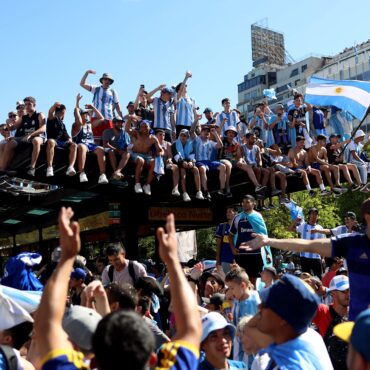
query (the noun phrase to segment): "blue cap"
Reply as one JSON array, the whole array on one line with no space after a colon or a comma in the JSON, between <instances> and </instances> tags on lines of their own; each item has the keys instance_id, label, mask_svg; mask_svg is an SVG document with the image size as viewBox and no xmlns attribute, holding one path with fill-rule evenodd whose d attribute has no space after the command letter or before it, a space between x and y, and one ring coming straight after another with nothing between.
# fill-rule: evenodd
<instances>
[{"instance_id":1,"label":"blue cap","mask_svg":"<svg viewBox=\"0 0 370 370\"><path fill-rule=\"evenodd\" d=\"M301 334L305 332L312 321L319 304L319 299L311 287L300 279L292 275L284 275L283 277L270 287L259 292L261 299L264 308L268 308L274 311L279 316L289 324L291 325L297 334Z\"/></svg>"},{"instance_id":2,"label":"blue cap","mask_svg":"<svg viewBox=\"0 0 370 370\"><path fill-rule=\"evenodd\" d=\"M86 277L87 273L81 268L77 268L73 270L71 274L71 278L78 279L83 279L83 281Z\"/></svg>"},{"instance_id":3,"label":"blue cap","mask_svg":"<svg viewBox=\"0 0 370 370\"><path fill-rule=\"evenodd\" d=\"M235 327L231 324L229 324L223 316L217 312L211 312L207 314L202 318L202 331L201 342L202 342L208 337L210 333L217 330L226 328L229 329L232 339L234 338L235 332L236 331Z\"/></svg>"},{"instance_id":4,"label":"blue cap","mask_svg":"<svg viewBox=\"0 0 370 370\"><path fill-rule=\"evenodd\" d=\"M339 324L334 327L334 334L347 343L351 343L355 350L361 354L365 358L368 363L370 363L370 309L366 309L361 313L356 318L355 322L347 322Z\"/></svg>"},{"instance_id":5,"label":"blue cap","mask_svg":"<svg viewBox=\"0 0 370 370\"><path fill-rule=\"evenodd\" d=\"M169 88L170 87L165 87L163 88L162 88L161 92L164 93L174 94L173 93L173 89Z\"/></svg>"}]
</instances>

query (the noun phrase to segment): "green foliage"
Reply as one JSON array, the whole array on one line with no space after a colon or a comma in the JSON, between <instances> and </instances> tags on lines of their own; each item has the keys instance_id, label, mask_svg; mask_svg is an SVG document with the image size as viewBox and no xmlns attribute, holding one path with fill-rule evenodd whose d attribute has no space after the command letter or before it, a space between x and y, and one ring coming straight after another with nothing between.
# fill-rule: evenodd
<instances>
[{"instance_id":1,"label":"green foliage","mask_svg":"<svg viewBox=\"0 0 370 370\"><path fill-rule=\"evenodd\" d=\"M216 239L214 236L215 230L216 229L212 227L210 228L204 229L200 229L196 231L197 244L198 250L197 259L215 259L216 257Z\"/></svg>"}]
</instances>

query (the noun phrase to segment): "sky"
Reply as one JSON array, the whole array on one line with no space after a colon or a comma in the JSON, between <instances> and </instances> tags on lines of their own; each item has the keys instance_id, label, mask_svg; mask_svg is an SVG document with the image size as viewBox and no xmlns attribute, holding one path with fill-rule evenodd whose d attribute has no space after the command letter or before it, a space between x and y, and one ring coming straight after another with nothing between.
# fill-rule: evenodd
<instances>
[{"instance_id":1,"label":"sky","mask_svg":"<svg viewBox=\"0 0 370 370\"><path fill-rule=\"evenodd\" d=\"M215 112L221 109L221 99L228 96L235 106L237 102L237 85L252 68L250 25L268 17L268 28L284 32L286 50L297 60L309 54L333 55L352 45L368 40L370 35L367 29L370 0L313 0L309 1L273 0L255 1L243 0L80 0L0 0L0 43L2 51L0 62L2 85L0 92L1 111L0 123L7 118L7 113L15 108L16 101L30 95L36 97L38 110L45 113L56 100L67 105L66 123L69 128L73 121L73 109L77 93L82 93L84 104L91 102L93 96L79 86L79 82L86 69L94 69L98 73L89 77L88 83L98 84L99 77L105 72L111 73L115 80L113 87L118 93L122 108L126 107L129 100L134 100L141 83L150 91L162 83L172 86L183 80L186 70L191 70L194 76L188 83L189 96L194 97L202 112L209 105Z\"/></svg>"}]
</instances>

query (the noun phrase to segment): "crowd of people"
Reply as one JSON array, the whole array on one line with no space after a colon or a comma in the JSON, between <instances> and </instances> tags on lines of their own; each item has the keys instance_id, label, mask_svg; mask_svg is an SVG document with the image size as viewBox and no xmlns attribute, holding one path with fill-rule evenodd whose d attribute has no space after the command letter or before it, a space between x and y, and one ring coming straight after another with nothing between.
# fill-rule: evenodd
<instances>
[{"instance_id":1,"label":"crowd of people","mask_svg":"<svg viewBox=\"0 0 370 370\"><path fill-rule=\"evenodd\" d=\"M161 85L151 91L147 91L144 85L140 86L135 100L127 103L127 114L123 112L117 92L113 87L114 79L109 73L104 73L99 80L101 85L91 85L88 80L96 71L87 70L81 80L79 85L93 95L92 103L81 106L82 95L77 94L71 133L67 130L64 121L66 106L58 101L49 109L47 117L36 108L36 99L30 96L16 103L16 110L9 112L7 121L0 126L0 132L4 138L0 143L0 171L7 171L11 165L16 147L30 142L33 148L28 173L31 178L37 174L37 163L41 148L45 145L46 155L46 177L54 177L53 165L55 148L62 148L69 151L69 155L66 176L75 176L78 171L80 183L89 182L85 168L87 153L95 153L100 173L98 184L107 184L109 180L107 176L106 161L110 163L112 180L121 180L125 175L125 167L131 163L134 167L134 192L151 195L151 184L155 175L171 174L173 183L172 196L181 197L185 202L192 201L187 189L187 173L194 179L195 199L211 199L208 183L209 172L217 172L219 177L218 192L220 196L231 197L230 175L237 170L245 172L259 199L270 197L279 196L281 204L289 201L286 191L288 178L294 176L300 178L311 196L315 195L310 182L316 181L321 195L341 194L349 189L368 192L367 181L369 162L366 152L365 133L361 130L353 131L352 117L348 113L332 108L319 108L303 102L303 96L296 92L291 102L286 105L277 104L273 112L266 101L257 105L251 118L233 107L229 98L222 99L220 113L208 107L203 110L204 119L195 101L188 93L188 83L193 74L187 71L183 81L172 87ZM344 187L340 180L344 178L349 187ZM269 207L261 204L260 208L265 210ZM144 170L148 173L143 181Z\"/></svg>"},{"instance_id":2,"label":"crowd of people","mask_svg":"<svg viewBox=\"0 0 370 370\"><path fill-rule=\"evenodd\" d=\"M250 194L243 198L241 213L231 207L227 209L227 221L216 227L217 252L214 260L199 261L193 259L181 264L178 258L174 215L168 215L165 227L157 230L161 262L128 260L122 242L109 243L104 255L96 257L92 266L80 253L79 224L73 220L73 209L62 208L59 217L60 246L54 249L50 262L34 273L31 266L40 264L40 255L24 253L10 259L5 267L6 273L0 284L0 363L4 369L12 369L11 364L15 362L23 369L207 369L348 369L370 369L370 291L369 287L370 261L369 231L370 221L370 198L364 201L359 212L361 220L351 211L344 214L344 224L328 230L319 224L319 209L312 208L294 220L288 229L298 233L300 239L269 239L262 215L254 210L257 201ZM271 248L280 249L285 253L271 253Z\"/></svg>"}]
</instances>

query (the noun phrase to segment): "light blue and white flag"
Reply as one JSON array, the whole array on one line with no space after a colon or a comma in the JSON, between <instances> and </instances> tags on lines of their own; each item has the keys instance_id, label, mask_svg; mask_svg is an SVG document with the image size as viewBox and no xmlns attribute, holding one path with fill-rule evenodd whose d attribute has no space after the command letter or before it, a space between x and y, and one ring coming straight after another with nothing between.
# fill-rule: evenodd
<instances>
[{"instance_id":1,"label":"light blue and white flag","mask_svg":"<svg viewBox=\"0 0 370 370\"><path fill-rule=\"evenodd\" d=\"M299 206L292 200L290 200L290 202L284 204L288 209L290 211L290 215L293 221L298 217L300 217L304 223L304 218L303 209Z\"/></svg>"},{"instance_id":2,"label":"light blue and white flag","mask_svg":"<svg viewBox=\"0 0 370 370\"><path fill-rule=\"evenodd\" d=\"M263 95L268 98L272 100L276 100L277 99L275 89L271 88L272 89L264 89L263 91Z\"/></svg>"},{"instance_id":3,"label":"light blue and white flag","mask_svg":"<svg viewBox=\"0 0 370 370\"><path fill-rule=\"evenodd\" d=\"M351 80L331 80L315 77L311 77L306 89L305 101L318 106L334 106L340 109L347 111L360 120L363 119L370 105L370 82Z\"/></svg>"}]
</instances>

